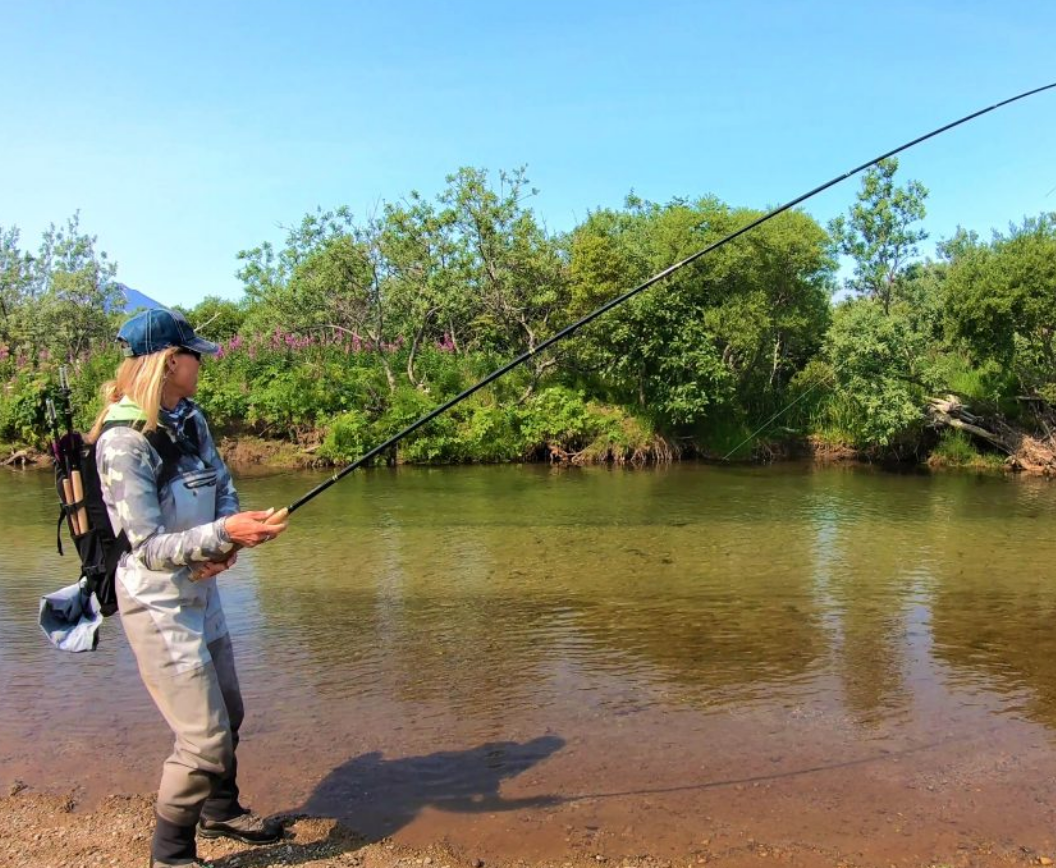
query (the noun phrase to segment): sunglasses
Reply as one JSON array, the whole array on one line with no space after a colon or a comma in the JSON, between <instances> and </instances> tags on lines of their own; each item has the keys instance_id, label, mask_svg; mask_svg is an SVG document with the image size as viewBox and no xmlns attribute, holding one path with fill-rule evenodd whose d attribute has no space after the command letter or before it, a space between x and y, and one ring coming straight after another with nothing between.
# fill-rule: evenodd
<instances>
[{"instance_id":1,"label":"sunglasses","mask_svg":"<svg viewBox=\"0 0 1056 868\"><path fill-rule=\"evenodd\" d=\"M186 348L180 348L176 354L179 355L189 355L194 357L196 361L201 362L202 354L196 351Z\"/></svg>"}]
</instances>

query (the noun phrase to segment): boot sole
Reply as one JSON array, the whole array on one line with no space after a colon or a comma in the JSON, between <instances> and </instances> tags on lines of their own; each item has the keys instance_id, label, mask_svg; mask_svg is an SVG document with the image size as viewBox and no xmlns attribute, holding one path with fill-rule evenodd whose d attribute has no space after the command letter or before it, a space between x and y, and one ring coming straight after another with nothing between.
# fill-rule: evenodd
<instances>
[{"instance_id":1,"label":"boot sole","mask_svg":"<svg viewBox=\"0 0 1056 868\"><path fill-rule=\"evenodd\" d=\"M207 839L228 838L247 844L254 845L267 845L277 843L285 837L281 833L275 837L267 839L254 838L231 831L208 830L199 826L197 831L200 836Z\"/></svg>"}]
</instances>

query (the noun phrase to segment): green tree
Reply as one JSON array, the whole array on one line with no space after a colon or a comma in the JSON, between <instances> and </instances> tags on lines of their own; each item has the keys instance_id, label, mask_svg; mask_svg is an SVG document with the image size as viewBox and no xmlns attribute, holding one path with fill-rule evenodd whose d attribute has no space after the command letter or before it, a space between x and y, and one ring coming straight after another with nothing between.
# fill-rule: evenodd
<instances>
[{"instance_id":1,"label":"green tree","mask_svg":"<svg viewBox=\"0 0 1056 868\"><path fill-rule=\"evenodd\" d=\"M779 400L789 378L818 348L827 323L832 270L827 233L804 213L790 213L771 221L741 239L701 259L612 312L591 328L581 364L612 386L615 399L634 403L664 426L693 425L714 414L756 415ZM572 294L577 311L596 306L759 216L759 212L730 208L713 198L656 205L631 196L624 211L595 211L573 234L571 245Z\"/></svg>"},{"instance_id":2,"label":"green tree","mask_svg":"<svg viewBox=\"0 0 1056 868\"><path fill-rule=\"evenodd\" d=\"M453 229L459 240L453 262L455 284L467 288L471 302L470 340L478 347L509 355L532 349L564 325L569 303L568 268L559 243L551 237L522 203L537 192L529 187L524 169L500 173L498 189L493 189L484 170L464 168L448 178L448 186L439 199L449 211ZM535 383L555 362L552 354L549 358L533 357L528 364Z\"/></svg>"},{"instance_id":3,"label":"green tree","mask_svg":"<svg viewBox=\"0 0 1056 868\"><path fill-rule=\"evenodd\" d=\"M878 299L888 314L906 268L917 252L917 244L928 236L923 230L912 228L913 224L924 218L927 189L917 181L911 181L904 187L896 187L893 179L899 165L895 157L877 163L863 176L856 203L846 217L838 216L829 225L839 253L852 257L855 263L854 277L847 282L848 288L863 296Z\"/></svg>"},{"instance_id":4,"label":"green tree","mask_svg":"<svg viewBox=\"0 0 1056 868\"><path fill-rule=\"evenodd\" d=\"M965 242L949 249L950 262L945 295L945 311L953 336L965 340L979 361L991 359L1005 366L1015 374L1021 390L1044 397L1050 404L1056 404L1056 214L1045 214L1011 227L1007 234L995 233L991 243Z\"/></svg>"},{"instance_id":5,"label":"green tree","mask_svg":"<svg viewBox=\"0 0 1056 868\"><path fill-rule=\"evenodd\" d=\"M239 302L214 296L207 296L192 309L184 311L196 332L209 339L218 342L228 341L239 333L243 326L247 315L246 305Z\"/></svg>"},{"instance_id":6,"label":"green tree","mask_svg":"<svg viewBox=\"0 0 1056 868\"><path fill-rule=\"evenodd\" d=\"M899 310L893 314L885 311L879 299L862 299L842 303L835 312L832 325L826 337L825 353L836 382L831 400L851 406L853 412L842 414L856 446L865 448L873 446L891 447L910 430L923 422L924 391L919 379L919 364L926 356L922 335Z\"/></svg>"},{"instance_id":7,"label":"green tree","mask_svg":"<svg viewBox=\"0 0 1056 868\"><path fill-rule=\"evenodd\" d=\"M449 208L438 208L413 191L407 198L399 203L385 205L380 244L390 278L387 290L394 314L402 325L410 341L406 365L406 376L415 387L423 390L428 387L416 372L415 366L421 347L429 341L438 342L449 341L454 352L462 351L459 336L472 317L473 302L456 266L462 255L455 225L455 212Z\"/></svg>"},{"instance_id":8,"label":"green tree","mask_svg":"<svg viewBox=\"0 0 1056 868\"><path fill-rule=\"evenodd\" d=\"M334 210L306 215L298 226L288 232L285 246L278 254L268 242L238 255L244 264L237 274L244 282L250 306L245 325L248 332L258 333L275 329L294 333L337 332L354 337L375 353L393 391L397 383L386 356L396 334L387 319L387 296L385 290L388 268L380 247L381 225L376 219L357 224L347 206Z\"/></svg>"},{"instance_id":9,"label":"green tree","mask_svg":"<svg viewBox=\"0 0 1056 868\"><path fill-rule=\"evenodd\" d=\"M19 248L20 233L18 227L0 228L0 342L5 346L15 343L18 330L18 317L20 309L26 300L31 280L32 257Z\"/></svg>"},{"instance_id":10,"label":"green tree","mask_svg":"<svg viewBox=\"0 0 1056 868\"><path fill-rule=\"evenodd\" d=\"M112 312L119 307L120 292L113 280L117 267L104 252L96 250L96 237L82 233L78 214L74 214L61 228L52 224L44 233L36 256L19 250L17 227L0 232L0 326L5 342L33 359L41 353L64 357L79 356L95 342L112 337Z\"/></svg>"}]
</instances>

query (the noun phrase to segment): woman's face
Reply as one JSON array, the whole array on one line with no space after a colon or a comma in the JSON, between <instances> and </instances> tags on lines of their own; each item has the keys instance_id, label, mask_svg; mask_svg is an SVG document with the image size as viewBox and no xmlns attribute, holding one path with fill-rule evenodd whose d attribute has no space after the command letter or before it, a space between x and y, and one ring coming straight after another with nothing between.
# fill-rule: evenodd
<instances>
[{"instance_id":1,"label":"woman's face","mask_svg":"<svg viewBox=\"0 0 1056 868\"><path fill-rule=\"evenodd\" d=\"M193 397L197 389L200 361L200 355L190 350L180 349L169 360L168 374L163 392L163 403L172 408L180 399Z\"/></svg>"}]
</instances>

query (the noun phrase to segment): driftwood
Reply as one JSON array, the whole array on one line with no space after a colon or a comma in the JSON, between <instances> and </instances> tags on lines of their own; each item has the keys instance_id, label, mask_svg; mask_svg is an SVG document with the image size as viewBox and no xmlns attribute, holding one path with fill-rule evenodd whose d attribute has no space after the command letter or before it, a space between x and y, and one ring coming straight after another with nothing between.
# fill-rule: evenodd
<instances>
[{"instance_id":1,"label":"driftwood","mask_svg":"<svg viewBox=\"0 0 1056 868\"><path fill-rule=\"evenodd\" d=\"M928 398L927 412L935 425L956 428L984 441L1009 456L1006 462L1010 469L1044 475L1056 475L1056 444L1047 443L1012 427L1000 419L992 417L987 418L974 414L955 396L948 395L944 398Z\"/></svg>"},{"instance_id":2,"label":"driftwood","mask_svg":"<svg viewBox=\"0 0 1056 868\"><path fill-rule=\"evenodd\" d=\"M37 463L38 457L36 454L28 450L19 450L0 462L0 466L11 467L19 466L20 467Z\"/></svg>"}]
</instances>

